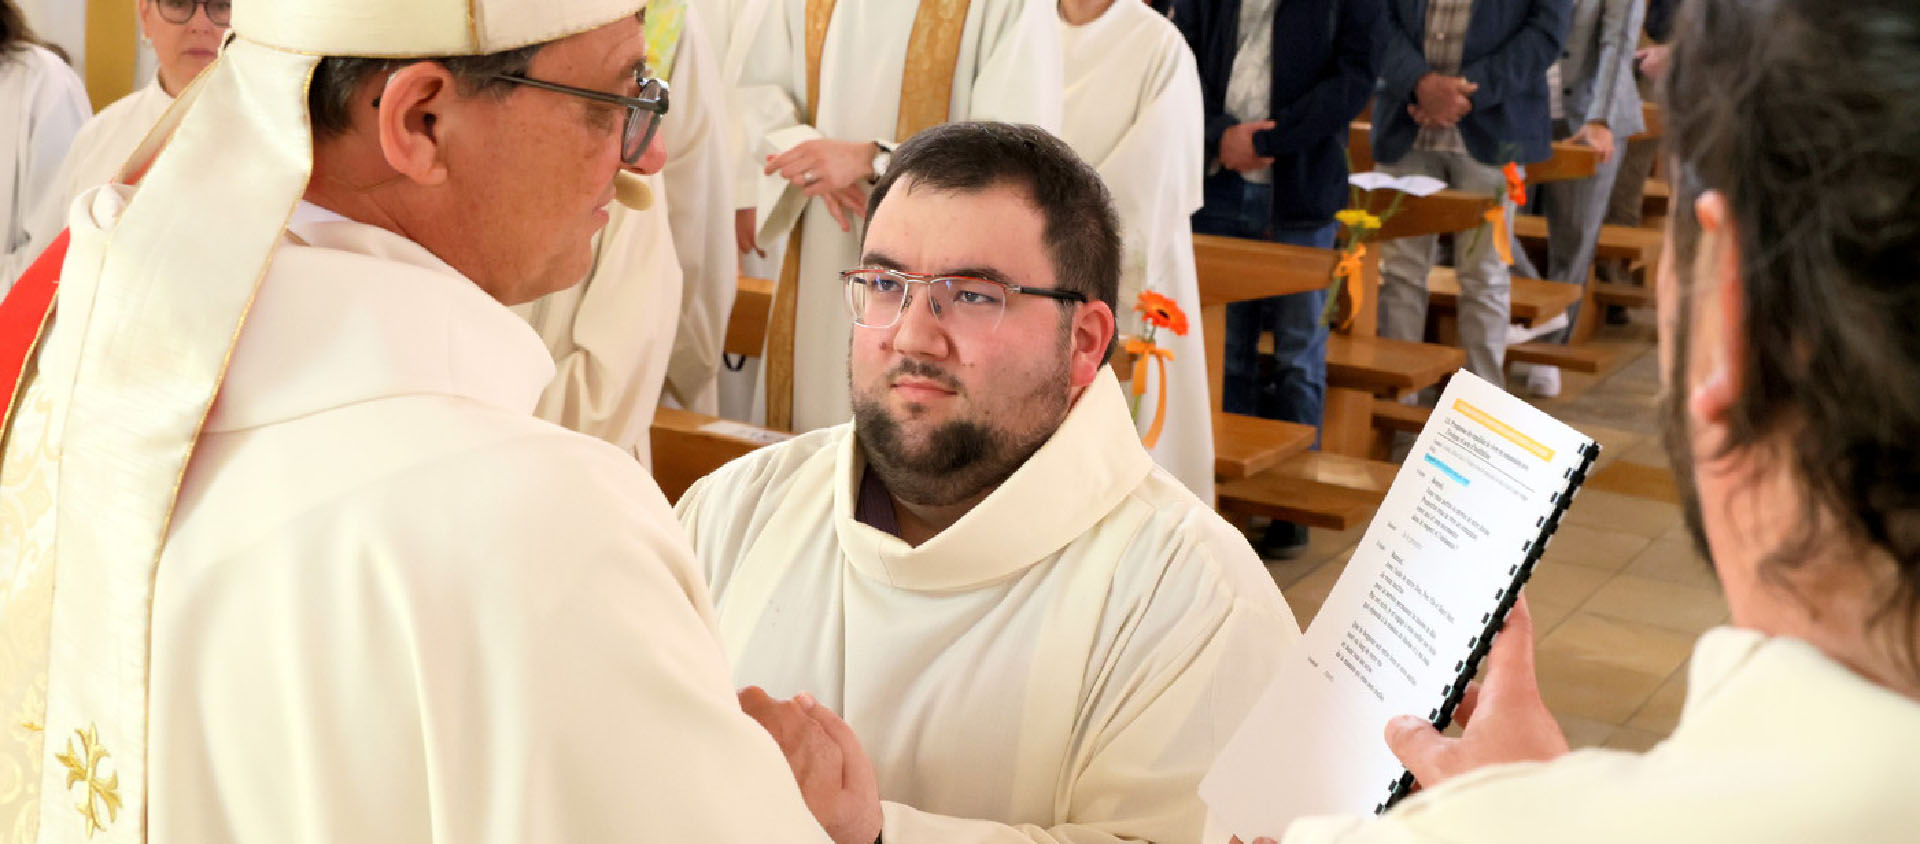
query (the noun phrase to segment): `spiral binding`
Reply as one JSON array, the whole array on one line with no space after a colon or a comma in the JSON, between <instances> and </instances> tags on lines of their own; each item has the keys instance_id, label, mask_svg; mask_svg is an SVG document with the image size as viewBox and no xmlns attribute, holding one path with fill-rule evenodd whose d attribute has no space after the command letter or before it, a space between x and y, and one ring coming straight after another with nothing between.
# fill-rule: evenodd
<instances>
[{"instance_id":1,"label":"spiral binding","mask_svg":"<svg viewBox=\"0 0 1920 844\"><path fill-rule=\"evenodd\" d=\"M1569 468L1563 476L1567 483L1565 489L1548 496L1555 509L1535 521L1540 535L1523 544L1524 560L1509 568L1510 585L1495 592L1496 609L1482 615L1483 632L1468 640L1469 656L1455 664L1455 681L1442 688L1443 703L1428 714L1436 730L1446 730L1464 693L1467 682L1478 670L1478 666L1489 650L1495 634L1518 599L1520 589L1529 578L1600 452L1599 443L1590 441L1581 448L1582 460L1577 466ZM1373 809L1377 815L1389 809L1410 793L1415 783L1412 773L1403 771L1402 775L1389 784L1385 798Z\"/></svg>"}]
</instances>

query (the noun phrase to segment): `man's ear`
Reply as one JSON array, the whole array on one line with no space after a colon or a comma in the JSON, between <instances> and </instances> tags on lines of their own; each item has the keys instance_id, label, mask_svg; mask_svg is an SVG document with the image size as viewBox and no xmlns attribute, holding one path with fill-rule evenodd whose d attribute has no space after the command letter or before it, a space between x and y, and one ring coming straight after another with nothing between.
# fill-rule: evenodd
<instances>
[{"instance_id":1,"label":"man's ear","mask_svg":"<svg viewBox=\"0 0 1920 844\"><path fill-rule=\"evenodd\" d=\"M1114 316L1107 303L1096 301L1077 308L1073 319L1070 378L1071 387L1082 388L1091 384L1103 365L1105 355L1115 336L1116 325Z\"/></svg>"},{"instance_id":2,"label":"man's ear","mask_svg":"<svg viewBox=\"0 0 1920 844\"><path fill-rule=\"evenodd\" d=\"M1693 319L1694 352L1688 368L1699 376L1687 387L1689 411L1696 426L1723 425L1737 398L1744 379L1746 336L1744 289L1741 272L1741 248L1725 195L1710 190L1696 199L1695 208L1702 234L1696 260Z\"/></svg>"},{"instance_id":3,"label":"man's ear","mask_svg":"<svg viewBox=\"0 0 1920 844\"><path fill-rule=\"evenodd\" d=\"M421 61L407 65L388 76L378 95L374 122L385 162L402 176L420 185L440 185L448 179L448 171L439 131L440 112L449 105L454 95L455 81L445 67L437 63Z\"/></svg>"}]
</instances>

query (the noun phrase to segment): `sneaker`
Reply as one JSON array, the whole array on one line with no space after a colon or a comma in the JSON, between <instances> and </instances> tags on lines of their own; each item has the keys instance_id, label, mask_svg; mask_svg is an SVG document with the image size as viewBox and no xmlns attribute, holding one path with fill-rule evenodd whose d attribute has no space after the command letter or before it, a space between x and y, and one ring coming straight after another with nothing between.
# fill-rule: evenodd
<instances>
[{"instance_id":1,"label":"sneaker","mask_svg":"<svg viewBox=\"0 0 1920 844\"><path fill-rule=\"evenodd\" d=\"M1306 526L1286 521L1273 521L1267 528L1257 549L1260 556L1265 560L1290 560L1302 556L1309 547L1309 531Z\"/></svg>"},{"instance_id":2,"label":"sneaker","mask_svg":"<svg viewBox=\"0 0 1920 844\"><path fill-rule=\"evenodd\" d=\"M1542 398L1556 398L1561 392L1561 373L1559 367L1543 365L1535 365L1526 375L1527 388L1534 396Z\"/></svg>"},{"instance_id":3,"label":"sneaker","mask_svg":"<svg viewBox=\"0 0 1920 844\"><path fill-rule=\"evenodd\" d=\"M1537 326L1530 327L1514 324L1508 325L1507 345L1514 345L1529 342L1538 338L1558 331L1567 327L1569 323L1566 313L1564 311Z\"/></svg>"}]
</instances>

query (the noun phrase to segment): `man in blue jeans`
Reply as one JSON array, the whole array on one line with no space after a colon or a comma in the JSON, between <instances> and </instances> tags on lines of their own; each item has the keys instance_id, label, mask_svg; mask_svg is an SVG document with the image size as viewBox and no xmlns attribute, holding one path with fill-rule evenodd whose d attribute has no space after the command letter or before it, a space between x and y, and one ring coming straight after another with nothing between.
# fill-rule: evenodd
<instances>
[{"instance_id":1,"label":"man in blue jeans","mask_svg":"<svg viewBox=\"0 0 1920 844\"><path fill-rule=\"evenodd\" d=\"M1373 40L1382 0L1175 0L1171 16L1195 52L1202 83L1208 168L1203 207L1193 217L1193 231L1324 248L1335 245L1334 214L1347 203L1347 128L1374 89ZM1326 294L1320 291L1228 305L1222 400L1223 410L1319 426L1322 417L1327 329L1320 319ZM1259 550L1268 558L1294 556L1306 546L1306 528L1283 522L1271 526ZM1264 372L1257 345L1264 331L1274 333L1274 355Z\"/></svg>"}]
</instances>

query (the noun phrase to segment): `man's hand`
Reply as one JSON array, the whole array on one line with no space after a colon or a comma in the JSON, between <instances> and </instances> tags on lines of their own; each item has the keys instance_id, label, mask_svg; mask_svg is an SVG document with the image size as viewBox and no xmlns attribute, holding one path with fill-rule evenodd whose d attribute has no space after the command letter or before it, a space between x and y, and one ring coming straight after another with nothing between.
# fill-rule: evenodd
<instances>
[{"instance_id":1,"label":"man's hand","mask_svg":"<svg viewBox=\"0 0 1920 844\"><path fill-rule=\"evenodd\" d=\"M1271 119L1256 122L1237 124L1224 130L1219 141L1218 160L1223 167L1239 172L1256 171L1272 165L1273 158L1258 155L1252 140L1253 133L1274 128L1276 124Z\"/></svg>"},{"instance_id":2,"label":"man's hand","mask_svg":"<svg viewBox=\"0 0 1920 844\"><path fill-rule=\"evenodd\" d=\"M1416 102L1408 107L1410 115L1422 126L1443 128L1453 126L1473 108L1469 96L1480 87L1462 77L1428 73L1419 80L1415 88Z\"/></svg>"},{"instance_id":3,"label":"man's hand","mask_svg":"<svg viewBox=\"0 0 1920 844\"><path fill-rule=\"evenodd\" d=\"M753 253L762 258L766 257L766 252L757 246L757 208L736 208L734 220L737 250L742 254Z\"/></svg>"},{"instance_id":4,"label":"man's hand","mask_svg":"<svg viewBox=\"0 0 1920 844\"><path fill-rule=\"evenodd\" d=\"M1610 128L1603 123L1589 122L1581 127L1569 140L1584 144L1596 150L1602 162L1609 161L1615 152L1615 140Z\"/></svg>"},{"instance_id":5,"label":"man's hand","mask_svg":"<svg viewBox=\"0 0 1920 844\"><path fill-rule=\"evenodd\" d=\"M1671 54L1670 46L1663 44L1653 44L1636 51L1635 58L1641 73L1650 80L1658 80L1663 77L1669 65Z\"/></svg>"},{"instance_id":6,"label":"man's hand","mask_svg":"<svg viewBox=\"0 0 1920 844\"><path fill-rule=\"evenodd\" d=\"M881 835L882 815L875 773L853 730L836 715L804 693L789 701L776 701L758 687L748 687L737 693L742 710L770 732L789 762L807 807L837 844L871 844Z\"/></svg>"},{"instance_id":7,"label":"man's hand","mask_svg":"<svg viewBox=\"0 0 1920 844\"><path fill-rule=\"evenodd\" d=\"M872 164L877 149L873 143L816 139L801 143L778 155L769 156L763 172L768 175L777 173L810 197L821 198L843 231L850 231L854 217L864 217L865 193L862 183L873 175Z\"/></svg>"},{"instance_id":8,"label":"man's hand","mask_svg":"<svg viewBox=\"0 0 1920 844\"><path fill-rule=\"evenodd\" d=\"M1569 751L1567 741L1541 698L1535 676L1532 622L1523 596L1509 615L1490 651L1485 684L1470 684L1454 716L1465 727L1459 739L1445 737L1419 716L1401 716L1390 721L1384 733L1388 746L1424 787L1431 787L1453 777L1491 764L1552 760Z\"/></svg>"}]
</instances>

